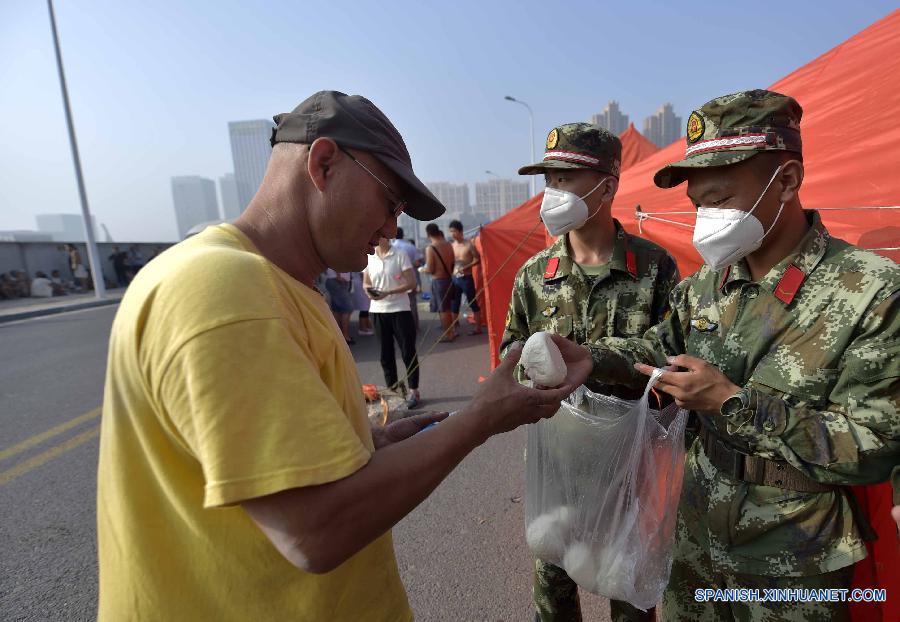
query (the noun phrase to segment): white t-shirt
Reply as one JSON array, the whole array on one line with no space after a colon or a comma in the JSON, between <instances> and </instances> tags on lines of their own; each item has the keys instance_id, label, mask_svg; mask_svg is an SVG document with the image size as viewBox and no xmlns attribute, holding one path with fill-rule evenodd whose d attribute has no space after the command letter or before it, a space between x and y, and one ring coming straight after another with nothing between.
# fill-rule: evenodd
<instances>
[{"instance_id":1,"label":"white t-shirt","mask_svg":"<svg viewBox=\"0 0 900 622\"><path fill-rule=\"evenodd\" d=\"M372 288L383 291L394 289L403 285L403 271L412 269L412 265L406 253L392 247L382 258L378 256L378 251L368 257L368 264L365 271L368 275ZM372 300L369 309L370 313L388 313L410 311L410 304L408 292L390 295L380 300Z\"/></svg>"},{"instance_id":2,"label":"white t-shirt","mask_svg":"<svg viewBox=\"0 0 900 622\"><path fill-rule=\"evenodd\" d=\"M412 242L404 239L397 239L392 242L392 247L396 249L401 250L406 253L410 260L413 265L416 261L424 259L424 255L421 250L416 247Z\"/></svg>"},{"instance_id":3,"label":"white t-shirt","mask_svg":"<svg viewBox=\"0 0 900 622\"><path fill-rule=\"evenodd\" d=\"M48 278L36 277L31 284L31 297L53 297L53 291L51 282Z\"/></svg>"}]
</instances>

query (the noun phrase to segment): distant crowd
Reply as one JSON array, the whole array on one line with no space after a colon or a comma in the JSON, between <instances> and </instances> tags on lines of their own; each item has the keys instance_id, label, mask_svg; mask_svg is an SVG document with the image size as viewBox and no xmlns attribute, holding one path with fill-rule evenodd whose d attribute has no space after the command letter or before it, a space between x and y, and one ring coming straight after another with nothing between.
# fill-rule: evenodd
<instances>
[{"instance_id":1,"label":"distant crowd","mask_svg":"<svg viewBox=\"0 0 900 622\"><path fill-rule=\"evenodd\" d=\"M66 244L58 248L67 254L68 274L63 276L59 270L50 270L49 277L46 271L35 271L33 277L23 270L14 270L0 274L0 300L23 298L47 298L91 291L93 287L90 269L83 259L78 249L72 244ZM113 246L113 252L107 258L113 267L113 274L105 277L106 287L110 289L127 286L144 265L163 251L163 246L156 246L150 256L146 258L137 245L132 245L127 251L121 250L119 246Z\"/></svg>"}]
</instances>

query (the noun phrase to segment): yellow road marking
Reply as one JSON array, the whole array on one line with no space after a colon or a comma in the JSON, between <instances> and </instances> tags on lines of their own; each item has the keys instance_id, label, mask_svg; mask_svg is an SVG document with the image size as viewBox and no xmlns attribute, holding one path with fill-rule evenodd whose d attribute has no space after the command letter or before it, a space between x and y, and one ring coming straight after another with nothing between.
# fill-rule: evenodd
<instances>
[{"instance_id":1,"label":"yellow road marking","mask_svg":"<svg viewBox=\"0 0 900 622\"><path fill-rule=\"evenodd\" d=\"M65 432L70 429L84 422L97 417L101 414L101 409L97 408L52 428L44 432L31 437L9 448L0 451L0 461L4 460L23 452L36 445Z\"/></svg>"},{"instance_id":2,"label":"yellow road marking","mask_svg":"<svg viewBox=\"0 0 900 622\"><path fill-rule=\"evenodd\" d=\"M98 436L100 431L100 426L96 425L90 429L64 442L30 458L5 471L0 472L0 486L8 483L18 477L83 444Z\"/></svg>"}]
</instances>

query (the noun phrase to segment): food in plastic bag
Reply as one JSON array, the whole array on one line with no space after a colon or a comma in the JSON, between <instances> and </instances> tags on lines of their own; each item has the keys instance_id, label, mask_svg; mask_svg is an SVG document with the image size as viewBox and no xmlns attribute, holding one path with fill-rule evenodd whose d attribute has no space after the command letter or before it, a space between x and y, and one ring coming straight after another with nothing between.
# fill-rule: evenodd
<instances>
[{"instance_id":1,"label":"food in plastic bag","mask_svg":"<svg viewBox=\"0 0 900 622\"><path fill-rule=\"evenodd\" d=\"M595 591L598 572L593 551L589 545L582 542L575 542L566 549L562 564L569 576L578 584L589 591Z\"/></svg>"},{"instance_id":2,"label":"food in plastic bag","mask_svg":"<svg viewBox=\"0 0 900 622\"><path fill-rule=\"evenodd\" d=\"M649 409L648 394L660 374L653 374L641 400L632 401L601 395L581 387L565 400L556 416L528 427L526 506L526 538L534 556L565 569L571 578L583 588L600 596L625 601L645 610L657 604L667 584L672 562L672 546L684 466L684 431L688 413L673 404L660 411Z\"/></svg>"},{"instance_id":3,"label":"food in plastic bag","mask_svg":"<svg viewBox=\"0 0 900 622\"><path fill-rule=\"evenodd\" d=\"M552 511L539 516L529 523L526 532L526 540L531 550L540 559L562 555L566 545L566 540L573 521L573 512L569 507L561 506Z\"/></svg>"},{"instance_id":4,"label":"food in plastic bag","mask_svg":"<svg viewBox=\"0 0 900 622\"><path fill-rule=\"evenodd\" d=\"M534 384L554 388L562 384L567 374L567 367L559 349L553 341L549 333L542 331L531 335L524 345L520 360L528 377Z\"/></svg>"}]
</instances>

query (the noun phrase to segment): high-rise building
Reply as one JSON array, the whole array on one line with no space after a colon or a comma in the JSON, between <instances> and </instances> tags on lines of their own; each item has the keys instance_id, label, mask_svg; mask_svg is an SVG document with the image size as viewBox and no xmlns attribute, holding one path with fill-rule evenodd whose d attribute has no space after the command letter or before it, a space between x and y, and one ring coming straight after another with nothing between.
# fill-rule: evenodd
<instances>
[{"instance_id":1,"label":"high-rise building","mask_svg":"<svg viewBox=\"0 0 900 622\"><path fill-rule=\"evenodd\" d=\"M623 133L629 127L629 119L628 115L622 114L617 101L611 100L602 112L591 116L591 123L607 129L613 134L617 136Z\"/></svg>"},{"instance_id":2,"label":"high-rise building","mask_svg":"<svg viewBox=\"0 0 900 622\"><path fill-rule=\"evenodd\" d=\"M239 217L243 211L241 207L234 173L227 173L218 179L218 184L223 217L227 220L233 220Z\"/></svg>"},{"instance_id":3,"label":"high-rise building","mask_svg":"<svg viewBox=\"0 0 900 622\"><path fill-rule=\"evenodd\" d=\"M483 214L491 220L498 218L524 202L530 197L529 182L525 181L501 179L493 179L486 182L476 182L476 212Z\"/></svg>"},{"instance_id":4,"label":"high-rise building","mask_svg":"<svg viewBox=\"0 0 900 622\"><path fill-rule=\"evenodd\" d=\"M215 183L213 180L197 176L178 176L171 179L173 202L175 210L179 237L183 239L191 228L199 224L215 221L220 219Z\"/></svg>"},{"instance_id":5,"label":"high-rise building","mask_svg":"<svg viewBox=\"0 0 900 622\"><path fill-rule=\"evenodd\" d=\"M242 212L247 206L261 185L272 150L270 143L274 122L267 120L232 121L228 124L234 168L234 174L237 190L239 208Z\"/></svg>"},{"instance_id":6,"label":"high-rise building","mask_svg":"<svg viewBox=\"0 0 900 622\"><path fill-rule=\"evenodd\" d=\"M645 119L643 133L645 137L659 147L664 147L679 139L682 135L683 131L681 117L675 115L671 103L666 103L659 108L655 114Z\"/></svg>"},{"instance_id":7,"label":"high-rise building","mask_svg":"<svg viewBox=\"0 0 900 622\"><path fill-rule=\"evenodd\" d=\"M466 183L459 184L447 182L431 182L425 184L428 188L443 205L446 209L447 213L464 214L470 212L469 201L469 189Z\"/></svg>"},{"instance_id":8,"label":"high-rise building","mask_svg":"<svg viewBox=\"0 0 900 622\"><path fill-rule=\"evenodd\" d=\"M63 213L59 214L40 214L36 215L37 230L42 233L49 234L54 241L67 242L81 242L85 241L85 235L82 215L78 214L72 214ZM91 218L95 239L98 239L96 221L92 214Z\"/></svg>"}]
</instances>

